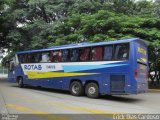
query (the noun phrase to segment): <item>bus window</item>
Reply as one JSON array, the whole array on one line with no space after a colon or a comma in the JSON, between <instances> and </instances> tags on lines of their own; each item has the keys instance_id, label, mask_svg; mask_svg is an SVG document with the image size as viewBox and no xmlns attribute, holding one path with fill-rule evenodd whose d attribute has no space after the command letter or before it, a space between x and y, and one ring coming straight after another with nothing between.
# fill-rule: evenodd
<instances>
[{"instance_id":1,"label":"bus window","mask_svg":"<svg viewBox=\"0 0 160 120\"><path fill-rule=\"evenodd\" d=\"M104 49L104 60L109 61L113 60L112 59L113 51L113 46L105 46Z\"/></svg>"},{"instance_id":2,"label":"bus window","mask_svg":"<svg viewBox=\"0 0 160 120\"><path fill-rule=\"evenodd\" d=\"M120 45L115 45L115 60L128 60L129 56L129 44L118 44Z\"/></svg>"},{"instance_id":3,"label":"bus window","mask_svg":"<svg viewBox=\"0 0 160 120\"><path fill-rule=\"evenodd\" d=\"M90 49L91 48L82 48L82 51L80 55L80 61L89 61L90 55L89 57Z\"/></svg>"},{"instance_id":4,"label":"bus window","mask_svg":"<svg viewBox=\"0 0 160 120\"><path fill-rule=\"evenodd\" d=\"M22 54L18 55L18 59L20 63L31 63L40 62L42 57L41 54L42 53L34 53L30 54Z\"/></svg>"},{"instance_id":5,"label":"bus window","mask_svg":"<svg viewBox=\"0 0 160 120\"><path fill-rule=\"evenodd\" d=\"M57 51L51 51L50 60L52 62L61 62L62 60L62 54L61 50Z\"/></svg>"},{"instance_id":6,"label":"bus window","mask_svg":"<svg viewBox=\"0 0 160 120\"><path fill-rule=\"evenodd\" d=\"M78 49L73 49L75 50L71 50L70 54L71 58L71 62L75 62L78 61L79 54L78 53Z\"/></svg>"},{"instance_id":7,"label":"bus window","mask_svg":"<svg viewBox=\"0 0 160 120\"><path fill-rule=\"evenodd\" d=\"M50 61L49 58L49 53L48 52L44 52L43 54L42 52L42 60L39 62L49 62Z\"/></svg>"},{"instance_id":8,"label":"bus window","mask_svg":"<svg viewBox=\"0 0 160 120\"><path fill-rule=\"evenodd\" d=\"M24 56L25 55L22 54L18 55L18 57L19 63L23 63L24 61Z\"/></svg>"},{"instance_id":9,"label":"bus window","mask_svg":"<svg viewBox=\"0 0 160 120\"><path fill-rule=\"evenodd\" d=\"M56 50L56 55L54 59L55 62L61 62L62 60L62 54L61 50L57 51Z\"/></svg>"},{"instance_id":10,"label":"bus window","mask_svg":"<svg viewBox=\"0 0 160 120\"><path fill-rule=\"evenodd\" d=\"M52 62L54 62L54 51L51 51L49 56L49 60Z\"/></svg>"},{"instance_id":11,"label":"bus window","mask_svg":"<svg viewBox=\"0 0 160 120\"><path fill-rule=\"evenodd\" d=\"M24 56L23 61L23 63L28 63L28 58L27 60L28 56L27 54L22 55Z\"/></svg>"},{"instance_id":12,"label":"bus window","mask_svg":"<svg viewBox=\"0 0 160 120\"><path fill-rule=\"evenodd\" d=\"M27 54L19 54L18 57L19 63L26 63L28 61L27 58Z\"/></svg>"},{"instance_id":13,"label":"bus window","mask_svg":"<svg viewBox=\"0 0 160 120\"><path fill-rule=\"evenodd\" d=\"M42 60L42 54L40 53L36 53L34 54L35 58L35 62L38 63Z\"/></svg>"},{"instance_id":14,"label":"bus window","mask_svg":"<svg viewBox=\"0 0 160 120\"><path fill-rule=\"evenodd\" d=\"M102 60L103 54L102 56L103 51L103 47L101 46L99 47L94 47L92 50L92 59L90 60L95 61L97 61Z\"/></svg>"},{"instance_id":15,"label":"bus window","mask_svg":"<svg viewBox=\"0 0 160 120\"><path fill-rule=\"evenodd\" d=\"M34 54L28 54L27 58L28 57L27 59L28 63L34 63L35 62L35 58Z\"/></svg>"},{"instance_id":16,"label":"bus window","mask_svg":"<svg viewBox=\"0 0 160 120\"><path fill-rule=\"evenodd\" d=\"M68 61L69 55L69 50L63 50L62 53L62 62L68 62L69 60Z\"/></svg>"},{"instance_id":17,"label":"bus window","mask_svg":"<svg viewBox=\"0 0 160 120\"><path fill-rule=\"evenodd\" d=\"M28 54L24 54L22 55L23 57L22 63L30 63L31 56Z\"/></svg>"}]
</instances>

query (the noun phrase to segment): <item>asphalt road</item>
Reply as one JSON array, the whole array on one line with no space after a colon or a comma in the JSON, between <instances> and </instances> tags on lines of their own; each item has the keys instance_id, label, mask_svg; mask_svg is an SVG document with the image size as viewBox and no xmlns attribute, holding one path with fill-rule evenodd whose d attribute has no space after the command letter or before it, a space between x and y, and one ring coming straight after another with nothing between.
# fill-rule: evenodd
<instances>
[{"instance_id":1,"label":"asphalt road","mask_svg":"<svg viewBox=\"0 0 160 120\"><path fill-rule=\"evenodd\" d=\"M122 114L129 113L136 114L134 113L151 114L160 113L160 94L159 92L155 92L136 95L118 96L102 96L98 99L92 99L85 97L87 96L78 97L72 96L69 92L50 89L38 88L30 87L22 88L18 88L17 84L9 83L4 79L0 79L0 113L4 115L10 115L8 114L17 115L17 114L21 116L9 116L12 117L18 117L23 119L21 120L29 120L29 117L33 117L30 119L35 119L34 117L38 118L38 120L44 119L59 120L85 120L102 119L112 119L114 116L109 114ZM2 117L0 119L4 120L2 118Z\"/></svg>"}]
</instances>

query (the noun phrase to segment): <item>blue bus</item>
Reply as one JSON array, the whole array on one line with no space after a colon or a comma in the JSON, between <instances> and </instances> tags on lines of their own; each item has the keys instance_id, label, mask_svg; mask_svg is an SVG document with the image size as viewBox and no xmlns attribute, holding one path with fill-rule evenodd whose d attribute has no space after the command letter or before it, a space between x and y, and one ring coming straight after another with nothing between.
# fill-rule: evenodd
<instances>
[{"instance_id":1,"label":"blue bus","mask_svg":"<svg viewBox=\"0 0 160 120\"><path fill-rule=\"evenodd\" d=\"M19 87L23 87L27 85L65 90L69 90L71 94L75 96L79 96L84 94L91 98L96 98L100 95L122 95L143 93L147 92L148 88L148 59L147 46L144 41L137 38L131 38L133 39L128 39L111 41L107 42L89 43L83 43L64 45L60 46L56 46L45 49L33 50L22 51L16 53L14 58L10 63L10 71L8 75L8 81L18 83Z\"/></svg>"}]
</instances>

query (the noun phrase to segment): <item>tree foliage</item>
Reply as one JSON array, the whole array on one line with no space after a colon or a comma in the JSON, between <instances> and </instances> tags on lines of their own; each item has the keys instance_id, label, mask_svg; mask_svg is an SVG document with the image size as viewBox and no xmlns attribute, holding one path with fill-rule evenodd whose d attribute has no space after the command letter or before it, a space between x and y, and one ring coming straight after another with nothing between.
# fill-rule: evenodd
<instances>
[{"instance_id":1,"label":"tree foliage","mask_svg":"<svg viewBox=\"0 0 160 120\"><path fill-rule=\"evenodd\" d=\"M50 46L64 44L82 42L88 41L93 42L105 41L119 39L137 37L143 39L148 42L151 47L159 46L160 34L160 3L158 0L154 2L145 0L138 1L132 0L81 0L0 0L0 47L4 47L7 48L14 53L14 52L23 50L32 49L46 48ZM150 61L154 63L154 58L153 61L150 56Z\"/></svg>"}]
</instances>

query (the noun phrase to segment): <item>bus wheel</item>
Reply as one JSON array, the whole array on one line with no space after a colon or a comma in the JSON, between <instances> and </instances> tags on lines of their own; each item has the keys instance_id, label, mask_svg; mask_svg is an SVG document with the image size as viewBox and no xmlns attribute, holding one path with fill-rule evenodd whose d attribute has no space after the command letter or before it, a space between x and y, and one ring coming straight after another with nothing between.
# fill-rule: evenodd
<instances>
[{"instance_id":1,"label":"bus wheel","mask_svg":"<svg viewBox=\"0 0 160 120\"><path fill-rule=\"evenodd\" d=\"M85 88L85 92L88 97L91 98L98 98L99 96L99 88L97 84L95 83L88 83Z\"/></svg>"},{"instance_id":2,"label":"bus wheel","mask_svg":"<svg viewBox=\"0 0 160 120\"><path fill-rule=\"evenodd\" d=\"M75 81L71 83L70 88L70 93L75 96L79 96L83 94L83 87L81 83L77 81Z\"/></svg>"},{"instance_id":3,"label":"bus wheel","mask_svg":"<svg viewBox=\"0 0 160 120\"><path fill-rule=\"evenodd\" d=\"M22 88L24 87L23 83L23 79L24 78L20 77L18 79L18 85L21 89Z\"/></svg>"}]
</instances>

